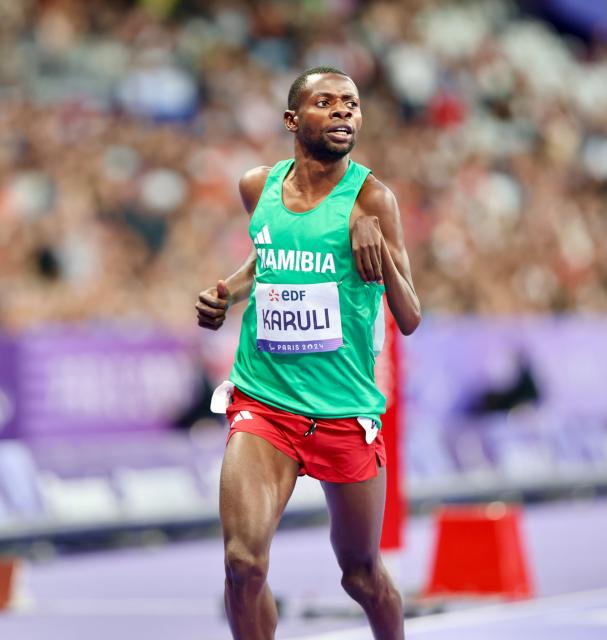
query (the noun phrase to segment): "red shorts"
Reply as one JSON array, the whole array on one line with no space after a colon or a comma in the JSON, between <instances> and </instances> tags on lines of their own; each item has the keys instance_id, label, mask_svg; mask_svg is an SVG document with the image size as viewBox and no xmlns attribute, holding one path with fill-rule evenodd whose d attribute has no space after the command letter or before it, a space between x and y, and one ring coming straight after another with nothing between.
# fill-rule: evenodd
<instances>
[{"instance_id":1,"label":"red shorts","mask_svg":"<svg viewBox=\"0 0 607 640\"><path fill-rule=\"evenodd\" d=\"M308 475L319 480L340 483L364 481L377 475L377 468L385 465L386 459L385 448L381 429L371 444L366 443L364 430L355 417L331 419L319 418L314 420L316 427L312 429L312 419L263 404L234 388L234 399L227 409L226 413L230 426L227 442L235 432L246 432L259 436L299 463L300 469L299 475Z\"/></svg>"}]
</instances>

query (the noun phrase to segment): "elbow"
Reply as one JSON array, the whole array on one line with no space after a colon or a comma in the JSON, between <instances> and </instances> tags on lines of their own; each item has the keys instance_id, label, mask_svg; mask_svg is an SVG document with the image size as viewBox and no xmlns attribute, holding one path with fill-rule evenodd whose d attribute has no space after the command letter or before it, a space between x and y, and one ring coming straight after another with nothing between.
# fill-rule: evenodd
<instances>
[{"instance_id":1,"label":"elbow","mask_svg":"<svg viewBox=\"0 0 607 640\"><path fill-rule=\"evenodd\" d=\"M388 304L399 330L403 335L408 336L412 334L417 328L421 322L422 317L421 310L421 306L419 300L416 295L405 299L399 299L395 301L388 297Z\"/></svg>"},{"instance_id":2,"label":"elbow","mask_svg":"<svg viewBox=\"0 0 607 640\"><path fill-rule=\"evenodd\" d=\"M399 324L399 329L403 335L408 336L412 334L417 328L421 322L421 311L418 306L418 308L400 323Z\"/></svg>"}]
</instances>

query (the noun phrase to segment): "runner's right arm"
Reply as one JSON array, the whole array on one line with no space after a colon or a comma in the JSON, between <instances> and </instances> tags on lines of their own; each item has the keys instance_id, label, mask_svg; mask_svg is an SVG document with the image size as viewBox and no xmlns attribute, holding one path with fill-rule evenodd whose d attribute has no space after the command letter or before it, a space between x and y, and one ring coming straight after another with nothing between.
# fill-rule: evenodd
<instances>
[{"instance_id":1,"label":"runner's right arm","mask_svg":"<svg viewBox=\"0 0 607 640\"><path fill-rule=\"evenodd\" d=\"M220 328L225 320L226 314L230 306L247 298L250 294L255 273L256 251L254 247L246 260L237 271L224 280L219 280L216 286L208 288L199 294L196 306L199 326L213 330ZM270 167L261 166L247 172L241 179L239 185L240 194L245 208L250 216L253 212L261 195Z\"/></svg>"}]
</instances>

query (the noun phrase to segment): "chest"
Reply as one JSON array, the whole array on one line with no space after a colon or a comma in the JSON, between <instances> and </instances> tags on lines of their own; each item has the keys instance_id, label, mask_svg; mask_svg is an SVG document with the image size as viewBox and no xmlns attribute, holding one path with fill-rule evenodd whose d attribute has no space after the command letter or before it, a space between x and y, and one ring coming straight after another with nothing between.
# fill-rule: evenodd
<instances>
[{"instance_id":1,"label":"chest","mask_svg":"<svg viewBox=\"0 0 607 640\"><path fill-rule=\"evenodd\" d=\"M282 185L281 199L284 205L287 209L295 214L304 214L309 211L318 207L330 194L335 186L331 185L321 186L317 189L309 189L304 192L298 189L292 184L286 181Z\"/></svg>"}]
</instances>

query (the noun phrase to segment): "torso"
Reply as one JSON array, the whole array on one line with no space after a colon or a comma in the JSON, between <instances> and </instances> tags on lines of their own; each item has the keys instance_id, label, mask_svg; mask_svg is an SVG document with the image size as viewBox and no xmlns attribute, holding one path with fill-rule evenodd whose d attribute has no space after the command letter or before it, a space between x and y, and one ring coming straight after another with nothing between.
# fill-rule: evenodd
<instances>
[{"instance_id":1,"label":"torso","mask_svg":"<svg viewBox=\"0 0 607 640\"><path fill-rule=\"evenodd\" d=\"M271 405L304 415L335 417L364 415L378 421L385 401L375 386L373 374L373 326L381 301L383 285L362 282L354 264L349 239L350 217L364 214L362 207L355 206L361 187L368 182L368 169L351 162L347 173L336 184L327 183L310 198L297 193L285 178L292 168L292 160L275 165L271 178L268 170L259 169L252 177L263 193L244 192L243 199L253 211L249 232L257 251L256 275L249 303L244 315L239 348L232 376L233 382L247 394ZM334 312L341 316L340 327ZM293 291L301 297L293 299Z\"/></svg>"}]
</instances>

